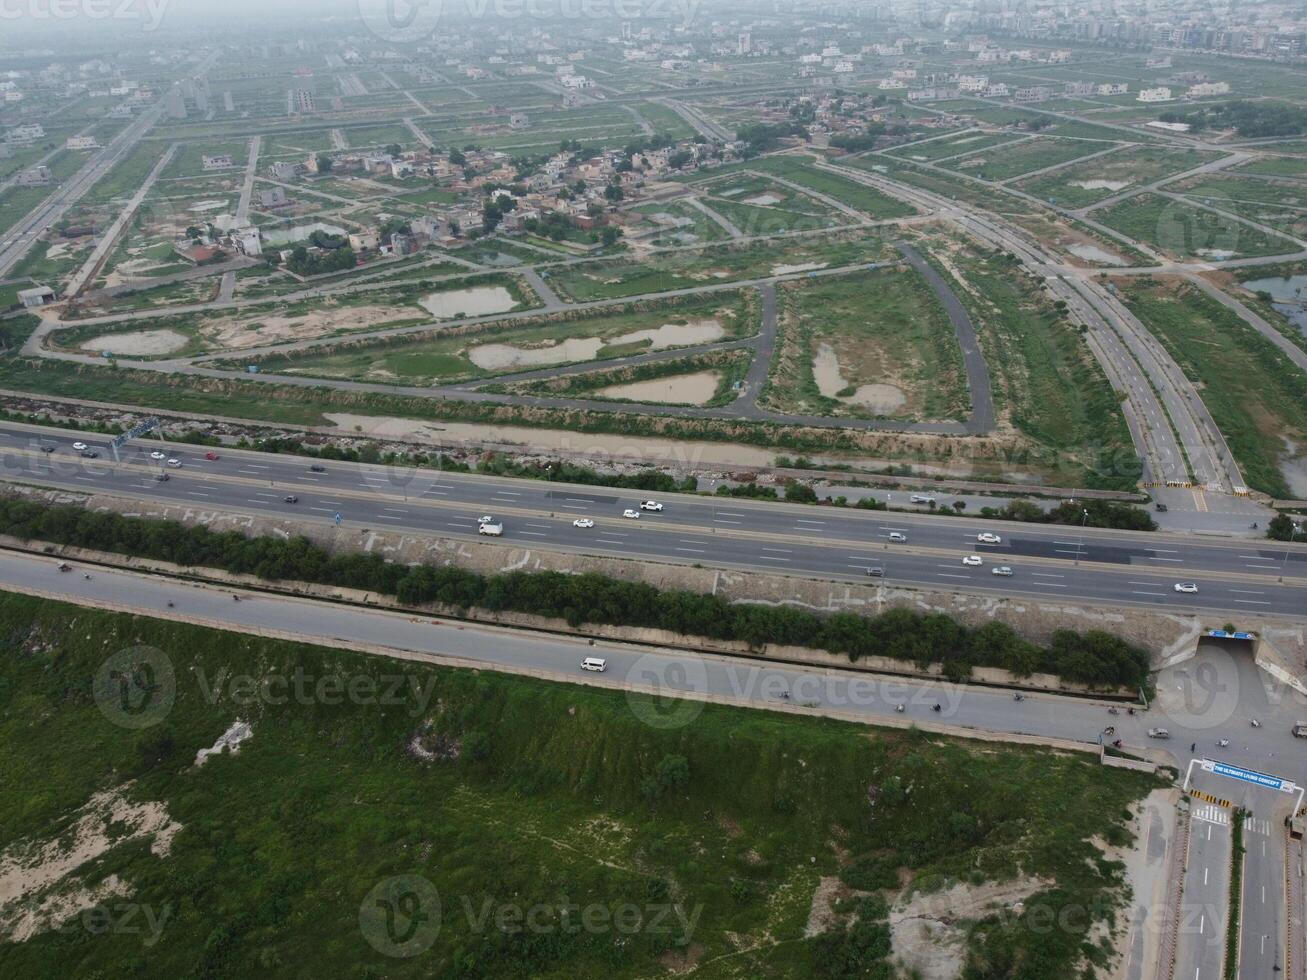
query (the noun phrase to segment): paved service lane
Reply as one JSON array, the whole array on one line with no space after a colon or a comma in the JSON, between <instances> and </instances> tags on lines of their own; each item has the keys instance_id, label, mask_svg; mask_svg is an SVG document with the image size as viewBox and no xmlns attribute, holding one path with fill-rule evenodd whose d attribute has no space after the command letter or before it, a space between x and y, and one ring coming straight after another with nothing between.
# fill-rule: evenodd
<instances>
[{"instance_id":1,"label":"paved service lane","mask_svg":"<svg viewBox=\"0 0 1307 980\"><path fill-rule=\"evenodd\" d=\"M1307 608L1307 548L1273 549L1244 541L1220 542L1157 534L1091 531L922 515L871 512L679 495L660 497L667 509L629 521L621 515L645 499L641 492L328 461L315 473L306 458L222 449L220 461L205 461L203 447L168 445L163 449L183 462L166 483L154 479L165 468L147 455L158 444L143 440L126 449L122 465L112 464L104 436L83 438L102 455L93 461L77 457L71 434L3 422L0 427L0 477L87 492L105 492L203 508L267 514L308 523L341 521L349 526L476 537L478 517L490 514L505 523L504 543L599 555L653 559L866 581L870 570L881 570L885 584L1193 610L1302 616ZM1175 582L1192 580L1200 586L1197 595L1175 593ZM571 523L582 516L597 521L593 530L577 529ZM961 558L974 553L983 559L980 567L964 566ZM986 530L1002 537L997 545L976 540ZM1011 578L992 575L995 566L1012 567ZM1283 567L1289 571L1284 585L1277 581ZM890 534L904 534L906 542L891 541Z\"/></svg>"}]
</instances>

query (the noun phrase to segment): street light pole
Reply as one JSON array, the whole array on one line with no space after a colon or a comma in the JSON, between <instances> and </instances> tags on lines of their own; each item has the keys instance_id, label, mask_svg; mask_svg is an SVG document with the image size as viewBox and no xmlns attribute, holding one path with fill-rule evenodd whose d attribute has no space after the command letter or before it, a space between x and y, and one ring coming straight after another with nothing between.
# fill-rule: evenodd
<instances>
[{"instance_id":1,"label":"street light pole","mask_svg":"<svg viewBox=\"0 0 1307 980\"><path fill-rule=\"evenodd\" d=\"M1077 546L1076 556L1074 562L1074 567L1078 567L1079 561L1083 547L1084 532L1089 515L1088 509L1082 509L1082 524Z\"/></svg>"},{"instance_id":2,"label":"street light pole","mask_svg":"<svg viewBox=\"0 0 1307 980\"><path fill-rule=\"evenodd\" d=\"M1291 521L1291 532L1289 540L1286 543L1286 549L1282 564L1280 575L1278 580L1279 584L1283 584L1284 576L1287 566L1287 562L1289 558L1291 546L1300 527Z\"/></svg>"}]
</instances>

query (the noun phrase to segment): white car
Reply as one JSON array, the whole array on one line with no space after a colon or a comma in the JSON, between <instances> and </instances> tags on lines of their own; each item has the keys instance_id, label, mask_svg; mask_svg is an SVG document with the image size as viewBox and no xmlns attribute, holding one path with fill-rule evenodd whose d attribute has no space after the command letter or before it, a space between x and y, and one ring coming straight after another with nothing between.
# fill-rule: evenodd
<instances>
[{"instance_id":1,"label":"white car","mask_svg":"<svg viewBox=\"0 0 1307 980\"><path fill-rule=\"evenodd\" d=\"M478 523L481 524L494 524L495 520L493 516L486 515L481 517L480 516Z\"/></svg>"},{"instance_id":2,"label":"white car","mask_svg":"<svg viewBox=\"0 0 1307 980\"><path fill-rule=\"evenodd\" d=\"M157 461L161 461L166 459L166 454L160 451L153 451L150 455L151 459Z\"/></svg>"},{"instance_id":3,"label":"white car","mask_svg":"<svg viewBox=\"0 0 1307 980\"><path fill-rule=\"evenodd\" d=\"M994 544L994 545L1001 544L1001 536L990 532L983 532L977 535L977 540L979 543Z\"/></svg>"},{"instance_id":4,"label":"white car","mask_svg":"<svg viewBox=\"0 0 1307 980\"><path fill-rule=\"evenodd\" d=\"M640 511L632 509L626 509L623 513L623 518L638 520L641 516Z\"/></svg>"},{"instance_id":5,"label":"white car","mask_svg":"<svg viewBox=\"0 0 1307 980\"><path fill-rule=\"evenodd\" d=\"M902 543L907 541L907 536L901 532L890 532L888 535L888 541Z\"/></svg>"},{"instance_id":6,"label":"white car","mask_svg":"<svg viewBox=\"0 0 1307 980\"><path fill-rule=\"evenodd\" d=\"M1014 574L1012 568L1008 566L997 566L991 569L991 574L995 576L1010 577Z\"/></svg>"},{"instance_id":7,"label":"white car","mask_svg":"<svg viewBox=\"0 0 1307 980\"><path fill-rule=\"evenodd\" d=\"M80 442L74 442L72 448L76 451L80 452L86 450L88 447L86 443L78 441Z\"/></svg>"},{"instance_id":8,"label":"white car","mask_svg":"<svg viewBox=\"0 0 1307 980\"><path fill-rule=\"evenodd\" d=\"M1178 593L1191 594L1198 594L1198 587L1195 583L1189 582L1182 582L1174 584L1174 591Z\"/></svg>"},{"instance_id":9,"label":"white car","mask_svg":"<svg viewBox=\"0 0 1307 980\"><path fill-rule=\"evenodd\" d=\"M592 519L584 518L574 520L573 526L580 529L590 529L594 527L595 523Z\"/></svg>"},{"instance_id":10,"label":"white car","mask_svg":"<svg viewBox=\"0 0 1307 980\"><path fill-rule=\"evenodd\" d=\"M970 555L962 558L962 563L966 566L974 567L983 565L983 560L981 556L975 555Z\"/></svg>"},{"instance_id":11,"label":"white car","mask_svg":"<svg viewBox=\"0 0 1307 980\"><path fill-rule=\"evenodd\" d=\"M641 502L640 509L644 511L655 512L661 512L664 508L662 504L655 501L650 500L642 503Z\"/></svg>"},{"instance_id":12,"label":"white car","mask_svg":"<svg viewBox=\"0 0 1307 980\"><path fill-rule=\"evenodd\" d=\"M919 495L913 494L910 499L912 504L928 504L934 500L934 498L926 495Z\"/></svg>"},{"instance_id":13,"label":"white car","mask_svg":"<svg viewBox=\"0 0 1307 980\"><path fill-rule=\"evenodd\" d=\"M182 463L179 459L175 458L169 458L166 462L166 466L173 468L181 468Z\"/></svg>"}]
</instances>

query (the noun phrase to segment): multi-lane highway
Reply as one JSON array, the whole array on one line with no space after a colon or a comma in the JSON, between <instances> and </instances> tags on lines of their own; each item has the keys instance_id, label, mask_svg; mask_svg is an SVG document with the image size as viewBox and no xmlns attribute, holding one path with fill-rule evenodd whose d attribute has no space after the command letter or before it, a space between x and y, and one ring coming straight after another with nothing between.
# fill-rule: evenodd
<instances>
[{"instance_id":1,"label":"multi-lane highway","mask_svg":"<svg viewBox=\"0 0 1307 980\"><path fill-rule=\"evenodd\" d=\"M308 524L340 523L349 527L476 538L481 516L503 522L504 537L489 540L520 547L936 589L1089 603L1142 606L1175 612L1216 611L1239 622L1266 614L1302 618L1307 612L1307 547L1141 532L1107 531L905 513L874 512L688 495L660 496L665 510L630 519L622 515L650 496L642 492L379 465L323 461L316 473L306 458L223 448L217 461L206 460L204 448L142 440L125 448L121 464L113 463L106 437L0 422L0 478L87 493L105 493L193 509L261 514ZM97 459L83 459L72 447L79 438L100 454ZM149 456L157 450L182 462L176 470ZM1175 591L1180 582L1196 584L1195 595ZM981 531L999 535L997 544L978 541ZM596 521L589 530L573 526L582 517ZM993 575L994 567L1010 567L1011 577ZM972 554L982 558L979 567L962 564Z\"/></svg>"}]
</instances>

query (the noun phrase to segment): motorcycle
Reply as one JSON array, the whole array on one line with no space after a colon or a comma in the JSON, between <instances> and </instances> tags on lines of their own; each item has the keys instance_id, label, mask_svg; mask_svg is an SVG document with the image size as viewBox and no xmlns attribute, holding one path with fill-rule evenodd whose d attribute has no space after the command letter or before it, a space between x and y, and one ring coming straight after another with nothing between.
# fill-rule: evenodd
<instances>
[{"instance_id":1,"label":"motorcycle","mask_svg":"<svg viewBox=\"0 0 1307 980\"><path fill-rule=\"evenodd\" d=\"M895 711L902 714L905 710L905 705L901 704L897 704Z\"/></svg>"},{"instance_id":2,"label":"motorcycle","mask_svg":"<svg viewBox=\"0 0 1307 980\"><path fill-rule=\"evenodd\" d=\"M1222 748L1227 747L1230 743L1229 739L1221 739L1217 741L1217 746Z\"/></svg>"},{"instance_id":3,"label":"motorcycle","mask_svg":"<svg viewBox=\"0 0 1307 980\"><path fill-rule=\"evenodd\" d=\"M1017 692L1014 696L1014 700L1018 702L1025 700L1025 696Z\"/></svg>"},{"instance_id":4,"label":"motorcycle","mask_svg":"<svg viewBox=\"0 0 1307 980\"><path fill-rule=\"evenodd\" d=\"M1133 707L1129 707L1131 708L1128 708L1128 714L1132 716L1135 714L1135 710Z\"/></svg>"},{"instance_id":5,"label":"motorcycle","mask_svg":"<svg viewBox=\"0 0 1307 980\"><path fill-rule=\"evenodd\" d=\"M1104 735L1110 736L1115 734L1115 730L1114 726L1108 726L1104 731Z\"/></svg>"},{"instance_id":6,"label":"motorcycle","mask_svg":"<svg viewBox=\"0 0 1307 980\"><path fill-rule=\"evenodd\" d=\"M66 563L60 563L57 567L59 572L66 573L71 571L71 566Z\"/></svg>"},{"instance_id":7,"label":"motorcycle","mask_svg":"<svg viewBox=\"0 0 1307 980\"><path fill-rule=\"evenodd\" d=\"M1118 708L1113 707L1109 707L1108 713L1114 716L1119 714Z\"/></svg>"},{"instance_id":8,"label":"motorcycle","mask_svg":"<svg viewBox=\"0 0 1307 980\"><path fill-rule=\"evenodd\" d=\"M1257 719L1252 719L1251 722L1252 727L1257 728L1261 728L1261 722Z\"/></svg>"},{"instance_id":9,"label":"motorcycle","mask_svg":"<svg viewBox=\"0 0 1307 980\"><path fill-rule=\"evenodd\" d=\"M937 713L942 712L942 706L938 703L934 705L932 710Z\"/></svg>"}]
</instances>

